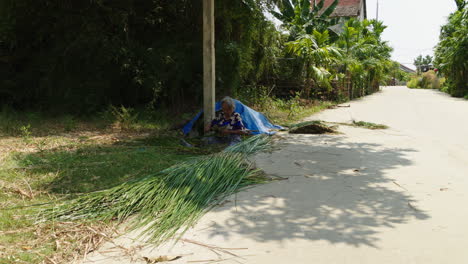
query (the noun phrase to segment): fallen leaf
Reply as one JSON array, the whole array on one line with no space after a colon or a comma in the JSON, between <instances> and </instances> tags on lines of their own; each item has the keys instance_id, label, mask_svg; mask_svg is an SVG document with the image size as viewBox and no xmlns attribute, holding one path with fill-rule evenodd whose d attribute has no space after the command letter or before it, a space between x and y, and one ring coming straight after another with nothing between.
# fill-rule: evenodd
<instances>
[{"instance_id":1,"label":"fallen leaf","mask_svg":"<svg viewBox=\"0 0 468 264\"><path fill-rule=\"evenodd\" d=\"M177 259L181 258L181 256L160 256L156 258L152 258L144 257L142 258L149 264L164 262L173 261Z\"/></svg>"}]
</instances>

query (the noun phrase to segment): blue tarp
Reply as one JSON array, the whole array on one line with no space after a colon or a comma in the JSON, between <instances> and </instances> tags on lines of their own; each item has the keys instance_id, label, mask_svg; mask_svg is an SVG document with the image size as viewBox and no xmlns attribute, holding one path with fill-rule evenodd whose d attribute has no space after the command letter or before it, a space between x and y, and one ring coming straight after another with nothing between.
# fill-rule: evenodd
<instances>
[{"instance_id":1,"label":"blue tarp","mask_svg":"<svg viewBox=\"0 0 468 264\"><path fill-rule=\"evenodd\" d=\"M235 112L237 112L241 115L243 122L245 126L248 130L252 130L252 134L273 134L276 132L270 130L274 129L284 129L283 127L276 125L271 124L266 117L262 114L254 110L243 104L239 100L234 100L236 105ZM200 117L204 111L200 111L196 116L183 127L183 133L186 135L191 131L195 123ZM215 106L215 111L221 110L221 102L217 102Z\"/></svg>"}]
</instances>

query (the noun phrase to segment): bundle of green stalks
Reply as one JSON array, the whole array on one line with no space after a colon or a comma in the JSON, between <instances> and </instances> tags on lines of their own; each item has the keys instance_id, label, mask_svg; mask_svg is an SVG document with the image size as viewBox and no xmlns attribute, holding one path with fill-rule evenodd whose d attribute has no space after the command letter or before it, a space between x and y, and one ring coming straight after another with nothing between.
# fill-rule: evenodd
<instances>
[{"instance_id":1,"label":"bundle of green stalks","mask_svg":"<svg viewBox=\"0 0 468 264\"><path fill-rule=\"evenodd\" d=\"M223 200L227 196L248 185L265 181L259 176L259 170L253 169L246 157L256 152L268 149L269 136L260 135L251 137L240 143L227 148L222 152L190 160L176 165L152 175L140 179L125 183L107 190L85 194L71 200L43 209L39 215L39 221L45 221L56 220L60 221L91 220L98 220L123 222L127 220L130 228L142 228L142 233L149 242L160 243L179 234L179 236L195 223L204 212Z\"/></svg>"}]
</instances>

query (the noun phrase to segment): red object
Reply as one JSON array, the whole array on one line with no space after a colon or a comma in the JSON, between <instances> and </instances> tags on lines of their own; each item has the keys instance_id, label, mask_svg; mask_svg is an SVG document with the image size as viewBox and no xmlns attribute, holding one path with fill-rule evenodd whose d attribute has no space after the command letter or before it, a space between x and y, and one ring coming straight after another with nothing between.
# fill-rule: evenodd
<instances>
[{"instance_id":1,"label":"red object","mask_svg":"<svg viewBox=\"0 0 468 264\"><path fill-rule=\"evenodd\" d=\"M439 70L436 68L433 70L436 72Z\"/></svg>"}]
</instances>

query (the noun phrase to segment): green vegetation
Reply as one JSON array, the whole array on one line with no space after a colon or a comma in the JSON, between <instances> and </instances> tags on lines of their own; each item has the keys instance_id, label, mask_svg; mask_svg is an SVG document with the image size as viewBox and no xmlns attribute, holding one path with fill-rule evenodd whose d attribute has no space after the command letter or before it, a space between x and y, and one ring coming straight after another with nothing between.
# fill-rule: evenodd
<instances>
[{"instance_id":1,"label":"green vegetation","mask_svg":"<svg viewBox=\"0 0 468 264\"><path fill-rule=\"evenodd\" d=\"M407 83L407 87L409 88L413 88L434 89L439 89L444 85L445 79L446 78L439 78L435 71L431 70L426 72L425 72L420 75L416 75L410 76L410 80Z\"/></svg>"},{"instance_id":2,"label":"green vegetation","mask_svg":"<svg viewBox=\"0 0 468 264\"><path fill-rule=\"evenodd\" d=\"M301 123L294 124L289 127L289 133L298 134L313 134L338 133L336 130L336 126L331 126L322 121L318 120L314 120L314 121L301 122Z\"/></svg>"},{"instance_id":3,"label":"green vegetation","mask_svg":"<svg viewBox=\"0 0 468 264\"><path fill-rule=\"evenodd\" d=\"M289 31L289 40L295 40L304 35L310 35L315 31L323 32L328 31L328 26L337 24L341 21L337 18L332 19L328 16L334 11L338 4L339 0L334 0L328 8L324 6L325 2L323 1L313 2L305 0L297 0L295 1L282 1L276 5L279 7L279 12L271 10L271 13L279 20L283 22L283 26Z\"/></svg>"},{"instance_id":4,"label":"green vegetation","mask_svg":"<svg viewBox=\"0 0 468 264\"><path fill-rule=\"evenodd\" d=\"M274 123L277 124L287 126L293 122L295 122L312 115L323 110L331 107L336 104L335 102L301 99L299 94L295 94L297 95L287 100L283 100L275 97L264 97L260 98L252 105L255 110L262 112ZM255 100L251 98L251 103Z\"/></svg>"},{"instance_id":5,"label":"green vegetation","mask_svg":"<svg viewBox=\"0 0 468 264\"><path fill-rule=\"evenodd\" d=\"M108 105L123 106L127 109L149 107L158 111L170 111L178 114L198 109L202 106L201 0L189 1L89 1L71 3L55 0L44 6L32 0L4 0L0 12L0 71L4 77L0 82L0 103L9 105L17 110L21 110L71 114L67 120L67 129L73 129L75 115L87 116L106 110ZM385 27L379 22L328 18L339 1L324 9L324 1L317 1L311 8L309 0L285 1L249 0L245 1L216 1L216 48L217 96L229 95L245 101L254 93L260 93L264 87L275 89L268 95L287 100L299 93L301 98L324 101L347 100L375 92L380 85L389 81L391 74L390 48L380 37ZM285 24L280 32L263 14L272 11Z\"/></svg>"},{"instance_id":6,"label":"green vegetation","mask_svg":"<svg viewBox=\"0 0 468 264\"><path fill-rule=\"evenodd\" d=\"M380 124L372 123L373 122L357 121L353 121L352 126L361 127L374 130L377 129L387 129L388 127L388 126Z\"/></svg>"},{"instance_id":7,"label":"green vegetation","mask_svg":"<svg viewBox=\"0 0 468 264\"><path fill-rule=\"evenodd\" d=\"M136 215L130 219L131 228L144 227L144 234L149 236L150 241L159 243L174 236L181 227L187 228L199 218L205 210L221 201L224 196L231 194L243 186L261 181L255 177L257 171L250 167L245 159L247 155L267 148L270 137L259 135L245 140L237 145L226 148L223 152L179 163L171 167L136 180L126 182L113 188L102 191L85 194L71 201L66 201L54 207L44 210L41 214L43 219L58 221L73 221L81 219L100 220L108 221L115 220L120 223Z\"/></svg>"},{"instance_id":8,"label":"green vegetation","mask_svg":"<svg viewBox=\"0 0 468 264\"><path fill-rule=\"evenodd\" d=\"M312 121L308 121L295 124L291 124L287 127L289 127L289 133L298 134L310 134L339 133L336 129L338 125L350 126L355 127L359 127L373 130L380 129L386 129L389 127L385 125L362 121L354 121L351 123L329 122L318 120L314 120Z\"/></svg>"},{"instance_id":9,"label":"green vegetation","mask_svg":"<svg viewBox=\"0 0 468 264\"><path fill-rule=\"evenodd\" d=\"M458 8L458 10L449 16L448 23L441 28L440 40L435 50L435 65L446 78L446 81L442 89L453 96L460 97L468 96L468 3L464 0L455 0Z\"/></svg>"},{"instance_id":10,"label":"green vegetation","mask_svg":"<svg viewBox=\"0 0 468 264\"><path fill-rule=\"evenodd\" d=\"M417 70L417 74L420 75L422 71L422 67L424 66L428 66L432 64L433 58L432 56L428 55L427 54L424 58L422 55L419 55L414 61L414 65L416 66Z\"/></svg>"}]
</instances>

